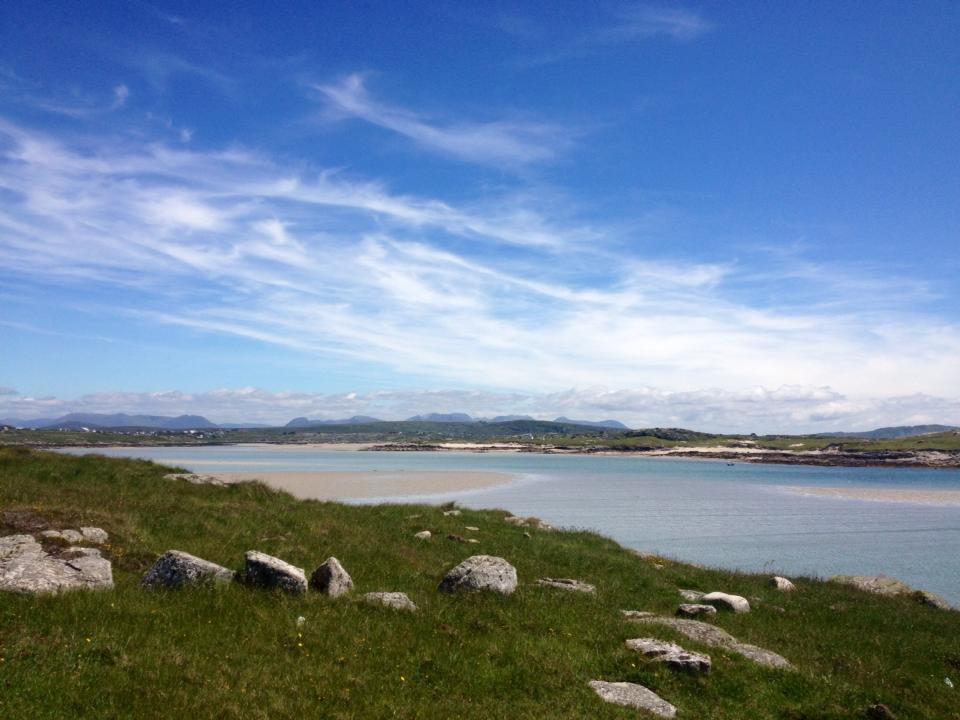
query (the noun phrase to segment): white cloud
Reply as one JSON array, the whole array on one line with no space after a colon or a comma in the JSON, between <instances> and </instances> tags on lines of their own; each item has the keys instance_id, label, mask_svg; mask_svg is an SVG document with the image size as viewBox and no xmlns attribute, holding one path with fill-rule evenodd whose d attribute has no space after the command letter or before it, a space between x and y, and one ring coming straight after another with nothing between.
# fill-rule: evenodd
<instances>
[{"instance_id":1,"label":"white cloud","mask_svg":"<svg viewBox=\"0 0 960 720\"><path fill-rule=\"evenodd\" d=\"M342 115L357 118L408 137L424 148L478 164L516 166L551 160L570 143L570 134L556 126L545 123L525 121L496 121L484 123L450 123L446 125L429 122L421 116L406 109L378 102L370 96L366 89L363 76L353 73L337 84L315 85L315 89L322 93L332 108Z\"/></svg>"},{"instance_id":2,"label":"white cloud","mask_svg":"<svg viewBox=\"0 0 960 720\"><path fill-rule=\"evenodd\" d=\"M124 83L113 87L113 93L114 99L111 108L114 109L118 109L124 106L130 94L129 88Z\"/></svg>"},{"instance_id":3,"label":"white cloud","mask_svg":"<svg viewBox=\"0 0 960 720\"><path fill-rule=\"evenodd\" d=\"M619 23L597 34L597 41L625 41L636 40L663 35L679 41L687 41L695 39L713 30L713 25L695 11L675 6L670 7L637 4L624 7L618 14Z\"/></svg>"}]
</instances>

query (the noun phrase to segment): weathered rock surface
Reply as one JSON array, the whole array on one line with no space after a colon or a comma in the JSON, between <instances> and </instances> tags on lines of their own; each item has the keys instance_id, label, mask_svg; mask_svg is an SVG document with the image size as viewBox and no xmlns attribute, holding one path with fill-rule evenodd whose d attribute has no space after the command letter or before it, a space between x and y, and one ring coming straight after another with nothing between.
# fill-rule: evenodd
<instances>
[{"instance_id":1,"label":"weathered rock surface","mask_svg":"<svg viewBox=\"0 0 960 720\"><path fill-rule=\"evenodd\" d=\"M769 585L780 592L795 592L797 587L787 578L779 576L772 576L769 581Z\"/></svg>"},{"instance_id":2,"label":"weathered rock surface","mask_svg":"<svg viewBox=\"0 0 960 720\"><path fill-rule=\"evenodd\" d=\"M229 484L229 482L212 475L206 475L194 473L171 473L164 475L164 479L173 480L184 480L193 484L205 484L225 486Z\"/></svg>"},{"instance_id":3,"label":"weathered rock surface","mask_svg":"<svg viewBox=\"0 0 960 720\"><path fill-rule=\"evenodd\" d=\"M452 569L445 575L438 587L439 592L454 593L464 591L486 590L507 595L512 594L516 588L517 582L517 575L516 570L508 561L499 557L484 555L476 555L468 558Z\"/></svg>"},{"instance_id":4,"label":"weathered rock surface","mask_svg":"<svg viewBox=\"0 0 960 720\"><path fill-rule=\"evenodd\" d=\"M759 664L769 667L787 669L792 668L790 662L776 653L747 643L742 643L725 631L713 625L696 620L659 616L649 614L643 615L639 613L635 615L627 615L628 619L637 622L663 625L669 627L694 640L710 646L722 648L739 654ZM631 611L623 611L625 615Z\"/></svg>"},{"instance_id":5,"label":"weathered rock surface","mask_svg":"<svg viewBox=\"0 0 960 720\"><path fill-rule=\"evenodd\" d=\"M417 539L423 540L427 540L432 537L432 533L428 530L424 530L416 533L414 536Z\"/></svg>"},{"instance_id":6,"label":"weathered rock surface","mask_svg":"<svg viewBox=\"0 0 960 720\"><path fill-rule=\"evenodd\" d=\"M545 577L537 580L537 585L567 590L575 592L588 593L595 593L597 588L593 585L576 579L568 578L553 578Z\"/></svg>"},{"instance_id":7,"label":"weathered rock surface","mask_svg":"<svg viewBox=\"0 0 960 720\"><path fill-rule=\"evenodd\" d=\"M0 537L0 590L29 594L51 593L75 589L107 588L113 586L112 569L110 561L102 557L99 550L92 548L70 548L60 557L55 557L45 552L39 542L29 534Z\"/></svg>"},{"instance_id":8,"label":"weathered rock surface","mask_svg":"<svg viewBox=\"0 0 960 720\"><path fill-rule=\"evenodd\" d=\"M364 599L369 603L383 605L394 609L415 612L418 608L406 594L402 592L369 592L364 595Z\"/></svg>"},{"instance_id":9,"label":"weathered rock surface","mask_svg":"<svg viewBox=\"0 0 960 720\"><path fill-rule=\"evenodd\" d=\"M672 669L682 671L708 673L711 668L711 660L709 656L704 654L686 650L677 644L653 638L626 639L626 646L630 649L640 653L650 660L663 663Z\"/></svg>"},{"instance_id":10,"label":"weathered rock surface","mask_svg":"<svg viewBox=\"0 0 960 720\"><path fill-rule=\"evenodd\" d=\"M80 543L84 541L84 536L80 531L73 529L65 529L60 532L60 537L70 543Z\"/></svg>"},{"instance_id":11,"label":"weathered rock surface","mask_svg":"<svg viewBox=\"0 0 960 720\"><path fill-rule=\"evenodd\" d=\"M636 620L644 618L655 617L656 615L655 613L647 611L627 610L621 610L622 615L629 620Z\"/></svg>"},{"instance_id":12,"label":"weathered rock surface","mask_svg":"<svg viewBox=\"0 0 960 720\"><path fill-rule=\"evenodd\" d=\"M854 586L864 591L879 595L900 596L909 596L923 604L941 609L950 610L956 609L944 598L934 593L922 590L918 590L897 579L883 575L877 576L847 576L839 575L829 579L833 581Z\"/></svg>"},{"instance_id":13,"label":"weathered rock surface","mask_svg":"<svg viewBox=\"0 0 960 720\"><path fill-rule=\"evenodd\" d=\"M676 717L676 708L649 689L639 684L624 682L609 682L597 680L591 680L589 684L599 697L609 703L640 710L644 710L660 717L671 718Z\"/></svg>"},{"instance_id":14,"label":"weathered rock surface","mask_svg":"<svg viewBox=\"0 0 960 720\"><path fill-rule=\"evenodd\" d=\"M729 594L721 592L713 592L705 595L700 599L700 603L711 605L719 609L723 609L730 610L736 613L745 613L750 612L750 605L748 600L741 596Z\"/></svg>"},{"instance_id":15,"label":"weathered rock surface","mask_svg":"<svg viewBox=\"0 0 960 720\"><path fill-rule=\"evenodd\" d=\"M95 544L103 544L108 542L109 536L107 532L101 528L95 527L81 527L80 532L84 541Z\"/></svg>"},{"instance_id":16,"label":"weathered rock surface","mask_svg":"<svg viewBox=\"0 0 960 720\"><path fill-rule=\"evenodd\" d=\"M185 586L225 584L234 581L235 572L217 564L178 550L170 550L159 558L142 578L141 585L147 587L179 588Z\"/></svg>"},{"instance_id":17,"label":"weathered rock surface","mask_svg":"<svg viewBox=\"0 0 960 720\"><path fill-rule=\"evenodd\" d=\"M278 588L288 592L297 593L306 592L308 586L306 577L303 569L292 565L280 559L258 551L248 551L245 556L245 583L252 585L269 588Z\"/></svg>"},{"instance_id":18,"label":"weathered rock surface","mask_svg":"<svg viewBox=\"0 0 960 720\"><path fill-rule=\"evenodd\" d=\"M704 615L714 615L718 612L715 606L703 604L680 604L675 614L679 617L693 618Z\"/></svg>"},{"instance_id":19,"label":"weathered rock surface","mask_svg":"<svg viewBox=\"0 0 960 720\"><path fill-rule=\"evenodd\" d=\"M693 603L698 602L704 597L705 593L700 591L688 589L680 589L679 593L683 599L687 601Z\"/></svg>"},{"instance_id":20,"label":"weathered rock surface","mask_svg":"<svg viewBox=\"0 0 960 720\"><path fill-rule=\"evenodd\" d=\"M505 522L515 525L525 527L529 527L549 531L554 529L552 526L540 519L535 517L524 517L508 515L504 518Z\"/></svg>"},{"instance_id":21,"label":"weathered rock surface","mask_svg":"<svg viewBox=\"0 0 960 720\"><path fill-rule=\"evenodd\" d=\"M331 597L336 597L352 592L354 585L351 577L335 556L327 558L312 574L309 583L310 588L319 592L326 594Z\"/></svg>"}]
</instances>

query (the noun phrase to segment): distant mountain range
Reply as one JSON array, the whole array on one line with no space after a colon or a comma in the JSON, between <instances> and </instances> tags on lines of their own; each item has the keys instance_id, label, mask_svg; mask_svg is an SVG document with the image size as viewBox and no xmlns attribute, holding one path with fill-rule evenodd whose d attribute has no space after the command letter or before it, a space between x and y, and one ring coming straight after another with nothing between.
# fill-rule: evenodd
<instances>
[{"instance_id":1,"label":"distant mountain range","mask_svg":"<svg viewBox=\"0 0 960 720\"><path fill-rule=\"evenodd\" d=\"M25 420L12 418L0 420L0 422L18 427L33 428L120 428L129 427L176 430L193 429L214 429L220 427L204 417L197 415L182 415L174 417L149 415L131 415L123 413L113 414L87 413L71 413L54 419L44 418Z\"/></svg>"},{"instance_id":2,"label":"distant mountain range","mask_svg":"<svg viewBox=\"0 0 960 720\"><path fill-rule=\"evenodd\" d=\"M298 417L286 423L285 427L291 428L302 427L306 427L318 425L337 425L364 424L382 422L381 420L373 417L361 415L356 415L349 418L343 419L309 419L305 417Z\"/></svg>"},{"instance_id":3,"label":"distant mountain range","mask_svg":"<svg viewBox=\"0 0 960 720\"><path fill-rule=\"evenodd\" d=\"M629 427L618 421L610 419L599 421L575 420L560 416L553 421L557 423L580 425L582 426L601 427L615 429L628 430Z\"/></svg>"},{"instance_id":4,"label":"distant mountain range","mask_svg":"<svg viewBox=\"0 0 960 720\"><path fill-rule=\"evenodd\" d=\"M871 439L891 439L960 430L960 427L932 424L930 425L900 426L880 428L868 431L854 432L841 432L819 433L820 437L845 437Z\"/></svg>"}]
</instances>

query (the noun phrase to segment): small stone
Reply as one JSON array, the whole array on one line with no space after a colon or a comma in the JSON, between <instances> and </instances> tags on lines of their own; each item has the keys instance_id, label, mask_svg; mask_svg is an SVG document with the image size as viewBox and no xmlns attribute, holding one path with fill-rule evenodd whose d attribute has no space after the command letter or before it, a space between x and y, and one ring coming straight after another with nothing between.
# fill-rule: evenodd
<instances>
[{"instance_id":1,"label":"small stone","mask_svg":"<svg viewBox=\"0 0 960 720\"><path fill-rule=\"evenodd\" d=\"M258 551L248 551L245 556L246 565L245 570L245 582L251 585L269 588L278 588L288 592L297 593L305 593L308 586L306 577L303 569L292 565L280 559Z\"/></svg>"},{"instance_id":2,"label":"small stone","mask_svg":"<svg viewBox=\"0 0 960 720\"><path fill-rule=\"evenodd\" d=\"M407 520L416 519L422 517L422 514L418 513L414 514L408 515L406 517Z\"/></svg>"},{"instance_id":3,"label":"small stone","mask_svg":"<svg viewBox=\"0 0 960 720\"><path fill-rule=\"evenodd\" d=\"M747 599L741 596L733 595L721 592L713 592L705 595L700 599L702 603L712 605L720 609L731 610L736 613L745 613L750 612L750 605Z\"/></svg>"},{"instance_id":4,"label":"small stone","mask_svg":"<svg viewBox=\"0 0 960 720\"><path fill-rule=\"evenodd\" d=\"M65 540L64 536L60 531L54 530L45 530L40 533L40 536L47 539L54 539Z\"/></svg>"},{"instance_id":5,"label":"small stone","mask_svg":"<svg viewBox=\"0 0 960 720\"><path fill-rule=\"evenodd\" d=\"M609 682L597 680L590 680L589 685L601 699L609 703L640 710L644 710L663 718L672 718L676 716L676 708L649 689L639 684L624 682Z\"/></svg>"},{"instance_id":6,"label":"small stone","mask_svg":"<svg viewBox=\"0 0 960 720\"><path fill-rule=\"evenodd\" d=\"M523 534L524 537L528 539L532 538L532 534L526 531Z\"/></svg>"},{"instance_id":7,"label":"small stone","mask_svg":"<svg viewBox=\"0 0 960 720\"><path fill-rule=\"evenodd\" d=\"M364 595L364 599L369 603L383 605L394 609L415 612L418 608L404 592L369 592Z\"/></svg>"},{"instance_id":8,"label":"small stone","mask_svg":"<svg viewBox=\"0 0 960 720\"><path fill-rule=\"evenodd\" d=\"M332 597L338 597L352 591L354 585L351 577L335 557L329 557L314 571L310 578L309 587L312 589Z\"/></svg>"},{"instance_id":9,"label":"small stone","mask_svg":"<svg viewBox=\"0 0 960 720\"><path fill-rule=\"evenodd\" d=\"M676 612L676 616L693 618L703 615L716 615L717 610L714 606L705 604L680 604Z\"/></svg>"},{"instance_id":10,"label":"small stone","mask_svg":"<svg viewBox=\"0 0 960 720\"><path fill-rule=\"evenodd\" d=\"M145 587L155 587L178 588L185 586L225 584L233 581L235 577L234 572L222 566L178 550L170 550L159 558L142 578L141 585Z\"/></svg>"},{"instance_id":11,"label":"small stone","mask_svg":"<svg viewBox=\"0 0 960 720\"><path fill-rule=\"evenodd\" d=\"M679 593L683 599L689 602L696 602L700 600L706 594L700 591L688 589L680 589Z\"/></svg>"},{"instance_id":12,"label":"small stone","mask_svg":"<svg viewBox=\"0 0 960 720\"><path fill-rule=\"evenodd\" d=\"M626 646L630 649L640 653L651 660L663 663L673 670L706 673L710 672L711 666L711 658L705 654L688 651L676 644L653 638L626 639Z\"/></svg>"},{"instance_id":13,"label":"small stone","mask_svg":"<svg viewBox=\"0 0 960 720\"><path fill-rule=\"evenodd\" d=\"M769 585L778 591L783 592L796 592L796 587L789 579L779 576L772 576L769 581Z\"/></svg>"},{"instance_id":14,"label":"small stone","mask_svg":"<svg viewBox=\"0 0 960 720\"><path fill-rule=\"evenodd\" d=\"M421 540L427 540L431 539L432 535L429 530L424 530L419 532L414 535L415 538Z\"/></svg>"},{"instance_id":15,"label":"small stone","mask_svg":"<svg viewBox=\"0 0 960 720\"><path fill-rule=\"evenodd\" d=\"M526 519L521 517L513 516L505 516L504 521L510 524L515 525L521 526L526 524Z\"/></svg>"},{"instance_id":16,"label":"small stone","mask_svg":"<svg viewBox=\"0 0 960 720\"><path fill-rule=\"evenodd\" d=\"M466 531L471 531L475 532L479 531L479 527L471 526L465 526Z\"/></svg>"},{"instance_id":17,"label":"small stone","mask_svg":"<svg viewBox=\"0 0 960 720\"><path fill-rule=\"evenodd\" d=\"M458 516L462 513L461 512L460 510L453 509L455 510L451 510L445 511L444 510L443 515L448 517L451 516Z\"/></svg>"},{"instance_id":18,"label":"small stone","mask_svg":"<svg viewBox=\"0 0 960 720\"><path fill-rule=\"evenodd\" d=\"M85 541L95 544L103 544L108 542L109 538L108 533L102 529L97 527L80 527L80 533Z\"/></svg>"},{"instance_id":19,"label":"small stone","mask_svg":"<svg viewBox=\"0 0 960 720\"><path fill-rule=\"evenodd\" d=\"M538 585L566 590L570 591L586 593L596 593L596 586L586 583L576 579L566 578L554 578L544 577L537 581Z\"/></svg>"},{"instance_id":20,"label":"small stone","mask_svg":"<svg viewBox=\"0 0 960 720\"><path fill-rule=\"evenodd\" d=\"M83 542L84 537L80 531L72 529L66 529L61 532L62 539L74 544Z\"/></svg>"},{"instance_id":21,"label":"small stone","mask_svg":"<svg viewBox=\"0 0 960 720\"><path fill-rule=\"evenodd\" d=\"M647 611L629 610L621 610L621 614L627 619L632 620L639 620L641 619L655 617L655 613Z\"/></svg>"},{"instance_id":22,"label":"small stone","mask_svg":"<svg viewBox=\"0 0 960 720\"><path fill-rule=\"evenodd\" d=\"M472 538L468 538L467 540L466 538L466 542L472 544L479 544L480 541L476 539Z\"/></svg>"},{"instance_id":23,"label":"small stone","mask_svg":"<svg viewBox=\"0 0 960 720\"><path fill-rule=\"evenodd\" d=\"M449 593L464 591L487 590L507 595L512 594L516 588L517 582L517 576L516 569L503 558L485 555L478 555L468 558L446 573L438 587L438 591Z\"/></svg>"}]
</instances>

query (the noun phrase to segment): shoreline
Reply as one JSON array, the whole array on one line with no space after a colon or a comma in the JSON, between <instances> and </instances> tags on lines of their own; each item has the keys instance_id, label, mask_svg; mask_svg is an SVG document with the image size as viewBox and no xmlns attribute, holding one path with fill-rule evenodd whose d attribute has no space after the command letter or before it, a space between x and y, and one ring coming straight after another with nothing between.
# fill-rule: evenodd
<instances>
[{"instance_id":1,"label":"shoreline","mask_svg":"<svg viewBox=\"0 0 960 720\"><path fill-rule=\"evenodd\" d=\"M791 486L786 489L792 494L808 497L822 497L836 499L856 500L874 502L916 504L944 507L960 506L960 491L954 490L929 490L890 488L848 488L805 486Z\"/></svg>"},{"instance_id":2,"label":"shoreline","mask_svg":"<svg viewBox=\"0 0 960 720\"><path fill-rule=\"evenodd\" d=\"M274 489L285 491L302 500L347 500L368 498L437 495L484 489L509 484L517 478L513 474L487 471L467 471L393 470L387 471L374 470L370 471L231 471L173 474L193 482L202 483L228 484L250 481L259 481Z\"/></svg>"}]
</instances>

